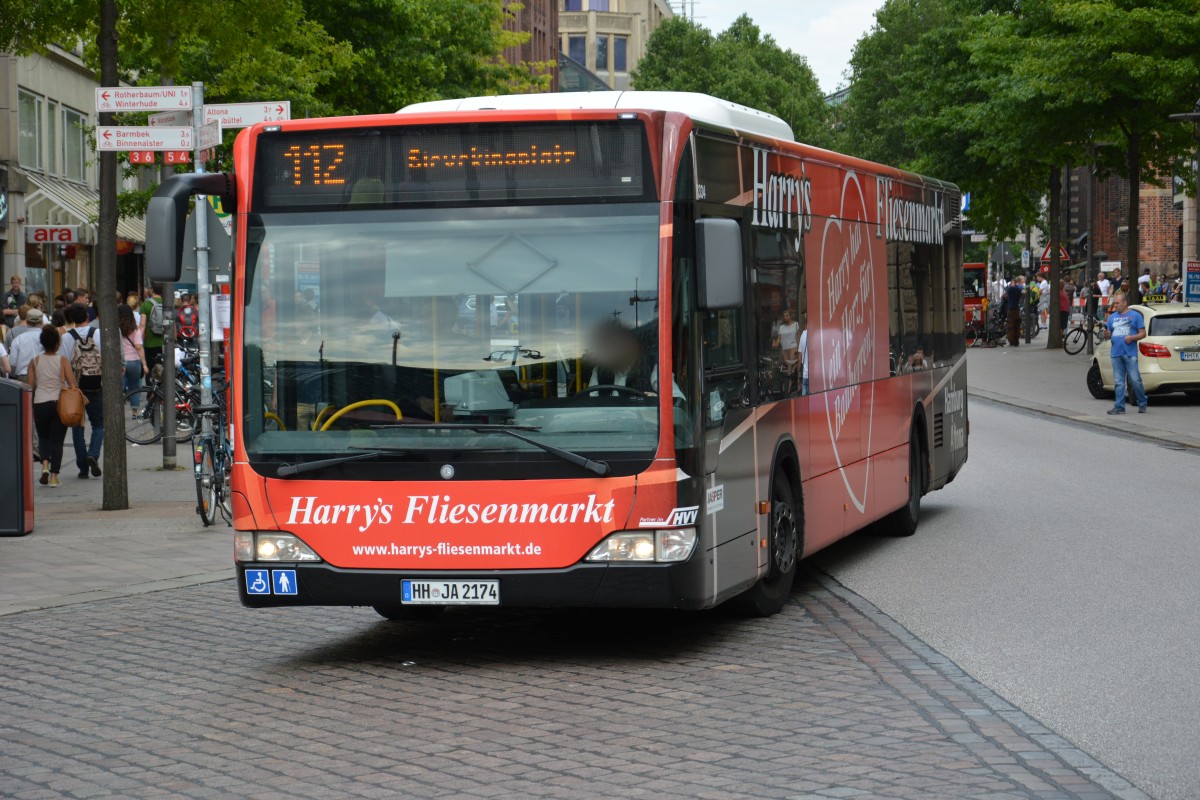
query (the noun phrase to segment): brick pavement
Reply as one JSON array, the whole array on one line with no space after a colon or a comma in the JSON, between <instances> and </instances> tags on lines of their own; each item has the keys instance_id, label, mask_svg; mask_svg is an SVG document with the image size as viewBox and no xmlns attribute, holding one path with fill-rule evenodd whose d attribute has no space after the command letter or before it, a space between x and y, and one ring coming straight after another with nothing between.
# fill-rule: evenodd
<instances>
[{"instance_id":1,"label":"brick pavement","mask_svg":"<svg viewBox=\"0 0 1200 800\"><path fill-rule=\"evenodd\" d=\"M431 623L387 623L366 610L331 608L250 611L239 608L231 581L10 615L1 647L0 793L15 800L57 797L553 797L744 798L951 798L1144 799L1141 792L994 695L866 603L827 578L808 574L783 613L767 620L743 620L720 613L456 610Z\"/></svg>"}]
</instances>

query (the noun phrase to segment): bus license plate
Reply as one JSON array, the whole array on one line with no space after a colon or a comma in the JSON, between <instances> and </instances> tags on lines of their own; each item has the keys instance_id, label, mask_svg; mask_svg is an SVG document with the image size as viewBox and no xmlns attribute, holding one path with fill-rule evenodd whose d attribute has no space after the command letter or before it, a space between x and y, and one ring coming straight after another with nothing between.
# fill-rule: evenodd
<instances>
[{"instance_id":1,"label":"bus license plate","mask_svg":"<svg viewBox=\"0 0 1200 800\"><path fill-rule=\"evenodd\" d=\"M1200 351L1185 351L1181 353L1181 361L1200 361Z\"/></svg>"},{"instance_id":2,"label":"bus license plate","mask_svg":"<svg viewBox=\"0 0 1200 800\"><path fill-rule=\"evenodd\" d=\"M401 604L462 605L499 605L499 580L423 580L403 579Z\"/></svg>"}]
</instances>

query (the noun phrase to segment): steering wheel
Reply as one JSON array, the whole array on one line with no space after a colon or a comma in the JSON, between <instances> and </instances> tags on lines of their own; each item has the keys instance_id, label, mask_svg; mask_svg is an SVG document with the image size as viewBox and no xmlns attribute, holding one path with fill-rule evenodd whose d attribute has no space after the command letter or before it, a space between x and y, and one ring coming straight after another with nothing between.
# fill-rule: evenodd
<instances>
[{"instance_id":1,"label":"steering wheel","mask_svg":"<svg viewBox=\"0 0 1200 800\"><path fill-rule=\"evenodd\" d=\"M327 431L334 422L348 412L359 408L371 406L387 406L394 412L396 421L402 420L402 414L399 408L394 402L384 399L369 399L352 403L333 412L321 425L318 430L321 431Z\"/></svg>"},{"instance_id":2,"label":"steering wheel","mask_svg":"<svg viewBox=\"0 0 1200 800\"><path fill-rule=\"evenodd\" d=\"M649 401L655 396L652 394L633 387L611 384L598 384L596 385L582 388L573 396L572 400L577 401L578 399L588 395L598 395L605 392L614 392L621 395L625 395L643 400Z\"/></svg>"}]
</instances>

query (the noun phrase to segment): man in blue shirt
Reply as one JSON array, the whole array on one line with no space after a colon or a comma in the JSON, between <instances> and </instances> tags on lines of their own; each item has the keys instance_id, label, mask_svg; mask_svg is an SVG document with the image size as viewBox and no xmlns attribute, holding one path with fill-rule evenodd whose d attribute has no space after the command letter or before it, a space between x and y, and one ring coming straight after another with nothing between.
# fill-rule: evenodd
<instances>
[{"instance_id":1,"label":"man in blue shirt","mask_svg":"<svg viewBox=\"0 0 1200 800\"><path fill-rule=\"evenodd\" d=\"M1115 312L1110 315L1105 323L1111 343L1111 358L1114 376L1115 406L1106 413L1112 415L1125 413L1126 380L1132 385L1140 414L1147 411L1147 400L1138 366L1138 342L1146 336L1145 321L1138 311L1130 310L1125 292L1117 292L1114 296Z\"/></svg>"}]
</instances>

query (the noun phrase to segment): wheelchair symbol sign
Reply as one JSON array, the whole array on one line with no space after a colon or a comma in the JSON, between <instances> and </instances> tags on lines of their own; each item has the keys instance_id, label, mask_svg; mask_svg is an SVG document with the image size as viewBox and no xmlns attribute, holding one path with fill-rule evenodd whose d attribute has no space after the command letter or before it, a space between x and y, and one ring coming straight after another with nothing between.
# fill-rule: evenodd
<instances>
[{"instance_id":1,"label":"wheelchair symbol sign","mask_svg":"<svg viewBox=\"0 0 1200 800\"><path fill-rule=\"evenodd\" d=\"M271 582L268 570L254 569L256 570L246 570L245 574L246 588L247 594L252 595L267 595L271 593Z\"/></svg>"}]
</instances>

